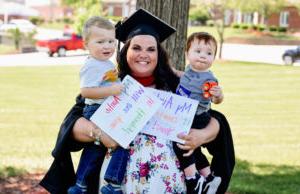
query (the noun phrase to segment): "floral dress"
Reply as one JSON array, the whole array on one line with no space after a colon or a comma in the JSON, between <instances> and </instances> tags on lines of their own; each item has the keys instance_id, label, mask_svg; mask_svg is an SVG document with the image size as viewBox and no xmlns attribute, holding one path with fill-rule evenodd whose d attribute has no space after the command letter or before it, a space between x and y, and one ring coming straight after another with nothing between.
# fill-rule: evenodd
<instances>
[{"instance_id":1,"label":"floral dress","mask_svg":"<svg viewBox=\"0 0 300 194\"><path fill-rule=\"evenodd\" d=\"M180 194L185 193L184 174L178 169L179 165L179 162L173 150L172 142L171 141L144 134L139 134L135 139L132 146L130 150L130 157L127 166L127 171L124 178L123 185L123 192L126 194L165 194L169 193L174 194ZM104 161L101 172L100 181L102 184L105 171L109 162L110 156L108 156Z\"/></svg>"}]
</instances>

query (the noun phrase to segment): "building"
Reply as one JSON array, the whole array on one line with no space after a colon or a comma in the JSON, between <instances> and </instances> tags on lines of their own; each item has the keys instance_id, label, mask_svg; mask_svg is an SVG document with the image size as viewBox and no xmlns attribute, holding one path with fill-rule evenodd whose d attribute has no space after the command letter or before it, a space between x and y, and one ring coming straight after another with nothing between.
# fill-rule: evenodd
<instances>
[{"instance_id":1,"label":"building","mask_svg":"<svg viewBox=\"0 0 300 194\"><path fill-rule=\"evenodd\" d=\"M28 19L34 16L39 16L39 12L38 11L23 4L19 2L12 2L4 1L0 1L0 20L6 23L10 20L13 19L21 19L19 18Z\"/></svg>"},{"instance_id":2,"label":"building","mask_svg":"<svg viewBox=\"0 0 300 194\"><path fill-rule=\"evenodd\" d=\"M267 23L268 26L273 26L286 27L290 30L300 30L300 11L294 6L286 6L288 7L284 7L280 13L274 13L268 18Z\"/></svg>"},{"instance_id":3,"label":"building","mask_svg":"<svg viewBox=\"0 0 300 194\"><path fill-rule=\"evenodd\" d=\"M299 31L300 29L300 10L295 6L285 6L277 13L273 13L267 18L263 18L258 12L248 13L243 13L239 11L230 11L225 14L225 20L227 25L229 25L233 23L242 24L240 23L247 24L255 24L253 25L261 24L265 24L266 26L270 26L283 27L293 31Z\"/></svg>"},{"instance_id":4,"label":"building","mask_svg":"<svg viewBox=\"0 0 300 194\"><path fill-rule=\"evenodd\" d=\"M135 11L136 7L136 0L102 0L103 11L109 16L113 16L124 17L129 15Z\"/></svg>"}]
</instances>

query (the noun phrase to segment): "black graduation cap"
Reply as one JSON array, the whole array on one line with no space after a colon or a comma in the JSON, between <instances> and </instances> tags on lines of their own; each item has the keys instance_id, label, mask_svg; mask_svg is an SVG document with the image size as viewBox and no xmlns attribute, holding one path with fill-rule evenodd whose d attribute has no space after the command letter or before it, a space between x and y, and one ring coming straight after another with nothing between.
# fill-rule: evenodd
<instances>
[{"instance_id":1,"label":"black graduation cap","mask_svg":"<svg viewBox=\"0 0 300 194\"><path fill-rule=\"evenodd\" d=\"M151 35L155 37L159 42L162 42L177 30L165 22L144 9L140 9L135 12L128 18L124 21L116 24L116 37L119 41L124 42L128 39L133 37L137 35Z\"/></svg>"}]
</instances>

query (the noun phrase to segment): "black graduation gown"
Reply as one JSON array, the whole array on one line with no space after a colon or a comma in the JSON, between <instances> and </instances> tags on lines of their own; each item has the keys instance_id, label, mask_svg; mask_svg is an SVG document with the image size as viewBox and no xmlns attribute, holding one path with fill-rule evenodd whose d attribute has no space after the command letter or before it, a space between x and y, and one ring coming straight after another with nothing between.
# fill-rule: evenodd
<instances>
[{"instance_id":1,"label":"black graduation gown","mask_svg":"<svg viewBox=\"0 0 300 194\"><path fill-rule=\"evenodd\" d=\"M83 148L85 144L74 141L71 136L70 133L76 120L82 117L82 113L84 105L84 100L80 95L76 99L76 104L71 109L65 118L60 128L60 129L55 147L52 153L54 160L50 168L39 184L52 194L66 194L69 187L75 184L75 174L70 152L74 151L78 151ZM232 137L229 125L224 115L217 111L210 110L210 115L217 119L220 124L220 131L215 140L205 145L212 156L211 169L216 173L214 174L221 177L222 181L217 193L220 194L224 194L228 187L235 163L234 149ZM88 183L88 194L97 194L99 183L99 172L95 172L94 176L91 177Z\"/></svg>"},{"instance_id":2,"label":"black graduation gown","mask_svg":"<svg viewBox=\"0 0 300 194\"><path fill-rule=\"evenodd\" d=\"M76 99L76 104L74 105L66 116L60 128L55 147L52 153L54 160L48 171L42 180L41 179L40 185L50 192L52 194L66 194L69 187L75 184L76 180L74 168L71 156L71 152L80 150L87 144L74 141L70 133L71 133L73 127L75 122L81 117L82 117L84 104L84 99L79 95ZM88 193L91 194L97 193L98 186L99 182L99 172L95 172L95 174L90 177L88 184L89 188Z\"/></svg>"}]
</instances>

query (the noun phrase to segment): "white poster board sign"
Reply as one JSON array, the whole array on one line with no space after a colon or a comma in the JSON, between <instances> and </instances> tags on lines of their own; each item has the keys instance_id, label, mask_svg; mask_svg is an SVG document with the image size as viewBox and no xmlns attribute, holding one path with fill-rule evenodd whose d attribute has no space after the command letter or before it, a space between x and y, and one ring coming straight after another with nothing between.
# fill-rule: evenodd
<instances>
[{"instance_id":1,"label":"white poster board sign","mask_svg":"<svg viewBox=\"0 0 300 194\"><path fill-rule=\"evenodd\" d=\"M90 120L116 141L123 147L126 148L129 144L152 117L161 105L161 101L155 96L147 90L139 83L130 76L126 76L122 82L124 89L120 95L116 96L111 96L106 99L98 109L92 116Z\"/></svg>"},{"instance_id":2,"label":"white poster board sign","mask_svg":"<svg viewBox=\"0 0 300 194\"><path fill-rule=\"evenodd\" d=\"M191 127L194 116L198 105L198 101L181 96L168 92L158 90L149 88L146 90L150 91L157 97L161 100L161 104L160 108L151 119L145 126L142 131L144 133L160 137L174 141L184 143L181 139L177 138L177 135L181 133L188 134Z\"/></svg>"}]
</instances>

